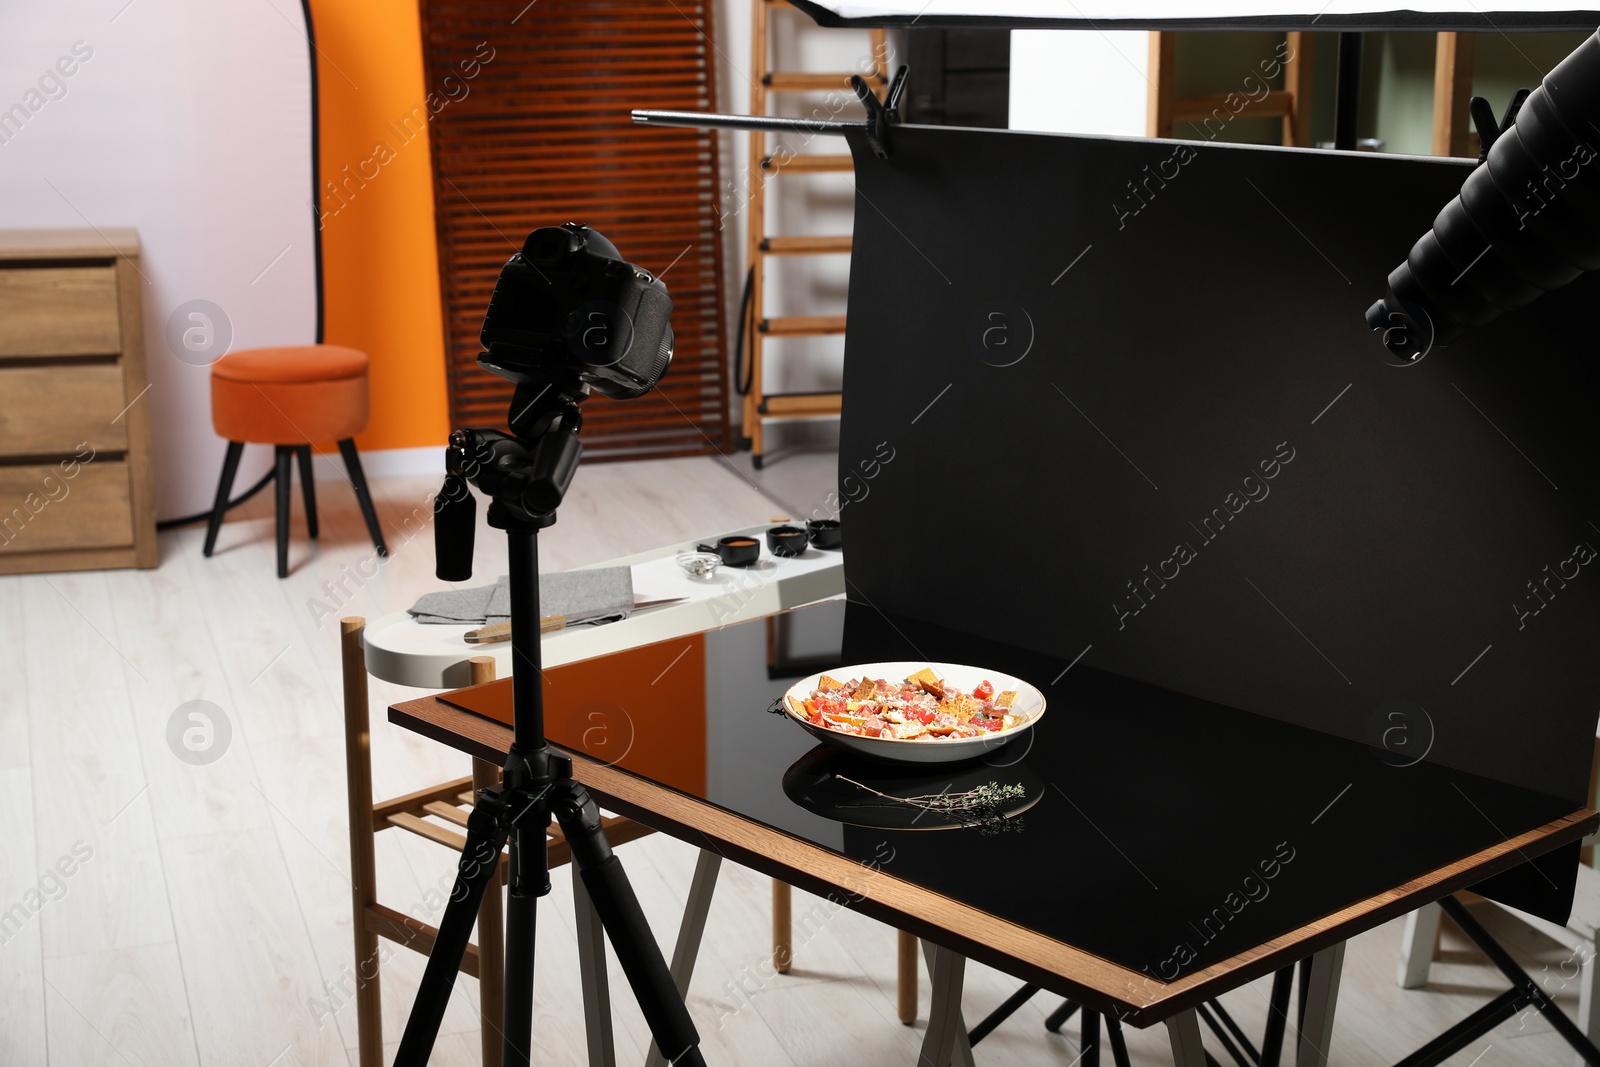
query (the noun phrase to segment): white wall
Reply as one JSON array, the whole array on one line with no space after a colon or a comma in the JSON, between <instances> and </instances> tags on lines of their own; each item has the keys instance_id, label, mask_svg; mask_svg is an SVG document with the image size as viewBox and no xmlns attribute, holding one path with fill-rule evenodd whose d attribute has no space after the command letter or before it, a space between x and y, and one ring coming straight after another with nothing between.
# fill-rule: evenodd
<instances>
[{"instance_id":1,"label":"white wall","mask_svg":"<svg viewBox=\"0 0 1600 1067\"><path fill-rule=\"evenodd\" d=\"M136 226L141 238L146 353L152 388L141 402L152 406L158 516L164 518L208 509L224 449L209 423L209 369L202 353L180 359L168 342L168 319L188 301L207 300L223 309L235 348L314 341L314 300L309 52L299 0L222 3L205 0L53 0L6 5L0 43L0 124L0 183L0 228ZM237 484L241 489L269 466L270 450L250 449ZM80 59L71 77L50 76L76 46Z\"/></svg>"},{"instance_id":2,"label":"white wall","mask_svg":"<svg viewBox=\"0 0 1600 1067\"><path fill-rule=\"evenodd\" d=\"M1085 32L1081 31L1021 30L1011 33L1010 128L1020 130L1144 137L1146 131L1148 32L1139 31Z\"/></svg>"}]
</instances>

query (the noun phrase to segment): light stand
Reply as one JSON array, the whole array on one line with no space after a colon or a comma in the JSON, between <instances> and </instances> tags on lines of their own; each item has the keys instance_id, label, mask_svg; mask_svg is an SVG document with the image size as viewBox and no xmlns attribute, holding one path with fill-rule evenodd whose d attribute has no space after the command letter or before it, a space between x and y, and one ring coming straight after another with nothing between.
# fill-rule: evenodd
<instances>
[{"instance_id":1,"label":"light stand","mask_svg":"<svg viewBox=\"0 0 1600 1067\"><path fill-rule=\"evenodd\" d=\"M561 826L585 886L662 1054L674 1064L703 1065L699 1038L620 863L605 838L597 805L584 787L573 780L571 758L551 749L544 738L537 555L537 531L550 525L575 472L580 453L578 404L588 392L583 384L533 380L523 374L513 403L510 435L482 430L455 430L447 453L448 477L435 506L439 577L455 580L469 578L474 507L468 481L490 495L489 524L507 532L513 661L513 739L501 784L478 792L452 893L395 1060L396 1067L422 1067L428 1060L482 900L508 837L510 841L502 1045L503 1067L525 1067L530 1061L537 899L550 891L545 833L552 815Z\"/></svg>"}]
</instances>

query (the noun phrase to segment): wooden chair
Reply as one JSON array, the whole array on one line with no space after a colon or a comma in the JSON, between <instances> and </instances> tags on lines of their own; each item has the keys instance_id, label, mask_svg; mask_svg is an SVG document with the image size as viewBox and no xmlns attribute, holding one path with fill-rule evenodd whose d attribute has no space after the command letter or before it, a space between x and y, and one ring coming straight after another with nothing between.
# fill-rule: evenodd
<instances>
[{"instance_id":1,"label":"wooden chair","mask_svg":"<svg viewBox=\"0 0 1600 1067\"><path fill-rule=\"evenodd\" d=\"M357 982L356 999L359 1067L383 1067L383 1041L380 1006L379 938L386 938L425 955L432 951L438 928L377 902L375 879L375 834L392 826L461 852L467 839L441 822L464 828L478 790L499 781L500 767L474 757L472 774L376 804L372 798L368 688L362 636L366 620L354 616L340 620L350 838L353 924ZM483 1064L498 1067L501 1062L500 1028L503 1002L503 916L501 892L509 857L503 855L478 916L479 944L469 944L460 969L479 980ZM574 890L591 1067L609 1067L613 1062L602 933L590 901L574 867ZM603 819L609 841L615 846L651 833L648 828L620 816ZM547 831L548 861L552 869L571 862L570 848L554 822ZM487 656L470 659L472 685L494 681L494 661Z\"/></svg>"},{"instance_id":2,"label":"wooden chair","mask_svg":"<svg viewBox=\"0 0 1600 1067\"><path fill-rule=\"evenodd\" d=\"M918 938L900 929L897 933L897 1016L904 1025L912 1025L916 1022L918 1007ZM775 878L772 882L772 921L773 963L778 973L789 973L793 956L791 908L791 888L789 884Z\"/></svg>"},{"instance_id":3,"label":"wooden chair","mask_svg":"<svg viewBox=\"0 0 1600 1067\"><path fill-rule=\"evenodd\" d=\"M1151 90L1147 98L1147 137L1173 138L1175 122L1202 124L1219 118L1225 123L1238 110L1229 106L1228 101L1240 93L1224 91L1196 96L1176 96L1176 34L1168 30L1149 33L1148 74ZM1312 57L1313 33L1289 32L1286 36L1281 88L1250 104L1242 114L1281 119L1283 146L1311 146L1312 77ZM1198 126L1186 136L1213 138L1216 133ZM1223 88L1238 90L1238 85Z\"/></svg>"}]
</instances>

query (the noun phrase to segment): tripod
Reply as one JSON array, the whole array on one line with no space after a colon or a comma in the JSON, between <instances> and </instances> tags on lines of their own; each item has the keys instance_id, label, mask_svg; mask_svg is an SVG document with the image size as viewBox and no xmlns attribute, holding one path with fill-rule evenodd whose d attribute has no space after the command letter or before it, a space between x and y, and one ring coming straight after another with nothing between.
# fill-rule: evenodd
<instances>
[{"instance_id":1,"label":"tripod","mask_svg":"<svg viewBox=\"0 0 1600 1067\"><path fill-rule=\"evenodd\" d=\"M502 1049L504 1067L525 1067L530 1061L537 900L550 891L544 834L552 816L560 823L586 888L661 1051L671 1063L703 1067L698 1036L621 865L604 836L598 807L583 785L573 780L571 758L550 748L544 736L536 533L552 523L580 457L578 404L586 390L548 383L538 392L522 381L513 402L512 435L478 430L454 431L447 455L448 476L435 506L439 577L453 581L470 577L474 507L468 481L492 497L487 520L508 536L513 662L513 740L500 785L478 791L452 893L396 1057L396 1067L424 1067L430 1054L483 897L497 868L502 848L510 839Z\"/></svg>"}]
</instances>

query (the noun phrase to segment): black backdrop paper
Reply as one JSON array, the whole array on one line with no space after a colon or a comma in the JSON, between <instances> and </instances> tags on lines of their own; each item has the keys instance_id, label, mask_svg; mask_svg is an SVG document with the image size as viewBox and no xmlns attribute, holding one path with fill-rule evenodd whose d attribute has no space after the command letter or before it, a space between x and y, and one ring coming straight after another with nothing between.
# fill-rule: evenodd
<instances>
[{"instance_id":1,"label":"black backdrop paper","mask_svg":"<svg viewBox=\"0 0 1600 1067\"><path fill-rule=\"evenodd\" d=\"M1470 163L1358 154L899 126L887 161L852 137L858 185L840 463L850 599L1218 701L1577 801L1586 800L1600 661L1600 508L1595 497L1596 279L1586 278L1404 369L1386 365L1362 318L1387 276L1465 179Z\"/></svg>"}]
</instances>

